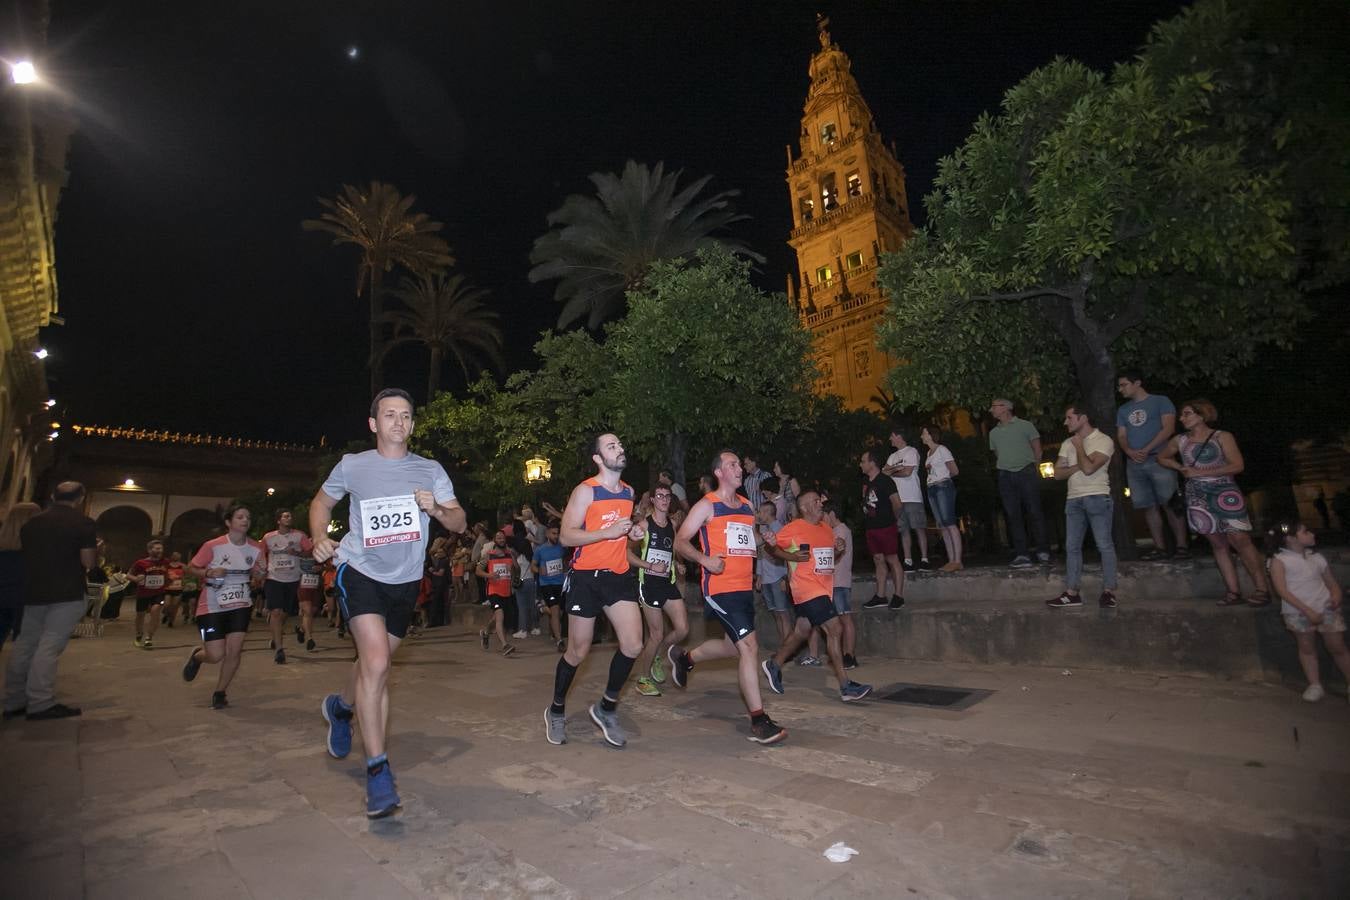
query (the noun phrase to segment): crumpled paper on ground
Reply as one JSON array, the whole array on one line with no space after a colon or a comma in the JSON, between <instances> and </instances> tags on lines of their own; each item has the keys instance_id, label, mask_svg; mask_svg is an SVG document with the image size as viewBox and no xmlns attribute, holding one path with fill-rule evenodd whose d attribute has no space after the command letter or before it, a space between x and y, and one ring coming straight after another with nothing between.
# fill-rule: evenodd
<instances>
[{"instance_id":1,"label":"crumpled paper on ground","mask_svg":"<svg viewBox=\"0 0 1350 900\"><path fill-rule=\"evenodd\" d=\"M837 842L824 851L824 856L833 862L840 863L848 862L852 856L857 855L859 851L841 842Z\"/></svg>"}]
</instances>

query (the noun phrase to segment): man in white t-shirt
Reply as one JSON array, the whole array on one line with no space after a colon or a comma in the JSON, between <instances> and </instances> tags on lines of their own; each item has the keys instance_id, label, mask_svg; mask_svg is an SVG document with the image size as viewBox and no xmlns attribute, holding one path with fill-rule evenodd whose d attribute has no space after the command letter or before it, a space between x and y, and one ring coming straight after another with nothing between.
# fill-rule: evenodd
<instances>
[{"instance_id":1,"label":"man in white t-shirt","mask_svg":"<svg viewBox=\"0 0 1350 900\"><path fill-rule=\"evenodd\" d=\"M912 552L911 529L917 533L920 553L920 557L917 568L925 570L932 569L928 558L927 521L923 501L923 485L918 448L909 446L898 425L891 430L890 441L894 451L889 457L882 471L894 480L901 501L898 528L902 543L903 555L902 564L905 571L914 571L916 567Z\"/></svg>"},{"instance_id":2,"label":"man in white t-shirt","mask_svg":"<svg viewBox=\"0 0 1350 900\"><path fill-rule=\"evenodd\" d=\"M1083 604L1079 589L1082 571L1082 548L1087 529L1091 528L1102 561L1103 590L1098 602L1103 609L1117 607L1115 592L1117 586L1116 555L1112 537L1113 504L1110 489L1108 465L1115 446L1112 440L1094 427L1083 410L1076 405L1067 408L1063 423L1070 436L1061 446L1055 466L1055 479L1068 481L1066 508L1066 569L1065 588L1060 595L1046 602L1051 609L1080 608Z\"/></svg>"}]
</instances>

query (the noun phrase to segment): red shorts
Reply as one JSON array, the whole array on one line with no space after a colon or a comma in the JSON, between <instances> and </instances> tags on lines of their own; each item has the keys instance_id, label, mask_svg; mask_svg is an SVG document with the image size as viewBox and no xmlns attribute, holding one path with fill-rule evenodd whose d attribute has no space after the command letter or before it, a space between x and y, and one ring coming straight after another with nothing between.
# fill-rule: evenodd
<instances>
[{"instance_id":1,"label":"red shorts","mask_svg":"<svg viewBox=\"0 0 1350 900\"><path fill-rule=\"evenodd\" d=\"M891 525L882 528L868 529L865 534L868 552L872 555L898 555L898 533L895 526Z\"/></svg>"}]
</instances>

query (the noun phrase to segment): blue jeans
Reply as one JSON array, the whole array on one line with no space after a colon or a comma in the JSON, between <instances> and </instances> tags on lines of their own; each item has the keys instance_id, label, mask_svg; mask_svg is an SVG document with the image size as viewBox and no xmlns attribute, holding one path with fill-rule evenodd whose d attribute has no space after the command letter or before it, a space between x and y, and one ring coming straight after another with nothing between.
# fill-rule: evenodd
<instances>
[{"instance_id":1,"label":"blue jeans","mask_svg":"<svg viewBox=\"0 0 1350 900\"><path fill-rule=\"evenodd\" d=\"M1071 591L1078 591L1081 581L1083 560L1082 549L1086 532L1090 527L1102 561L1104 590L1115 590L1117 586L1117 557L1112 538L1113 500L1109 495L1096 494L1066 500L1066 588Z\"/></svg>"},{"instance_id":2,"label":"blue jeans","mask_svg":"<svg viewBox=\"0 0 1350 900\"><path fill-rule=\"evenodd\" d=\"M1035 464L1018 471L998 470L997 479L999 492L1006 514L1010 536L1016 556L1028 556L1028 538L1024 514L1029 514L1037 551L1048 554L1049 550L1043 513L1039 493L1039 473Z\"/></svg>"},{"instance_id":3,"label":"blue jeans","mask_svg":"<svg viewBox=\"0 0 1350 900\"><path fill-rule=\"evenodd\" d=\"M934 517L939 527L948 527L958 524L955 510L956 488L953 479L947 479L942 481L929 484L927 488L929 503L933 511Z\"/></svg>"},{"instance_id":4,"label":"blue jeans","mask_svg":"<svg viewBox=\"0 0 1350 900\"><path fill-rule=\"evenodd\" d=\"M529 631L534 628L538 627L538 615L536 607L536 582L534 579L524 580L514 591L517 611L517 631Z\"/></svg>"}]
</instances>

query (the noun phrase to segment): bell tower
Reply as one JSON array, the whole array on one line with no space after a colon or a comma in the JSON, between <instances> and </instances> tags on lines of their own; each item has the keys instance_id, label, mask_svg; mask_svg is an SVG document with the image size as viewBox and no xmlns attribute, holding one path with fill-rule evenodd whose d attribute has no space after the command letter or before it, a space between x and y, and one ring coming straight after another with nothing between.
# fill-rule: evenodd
<instances>
[{"instance_id":1,"label":"bell tower","mask_svg":"<svg viewBox=\"0 0 1350 900\"><path fill-rule=\"evenodd\" d=\"M821 374L819 390L841 396L847 409L868 407L892 361L877 348L875 327L887 307L876 280L879 255L897 250L912 233L903 170L892 147L887 149L852 73L849 58L830 37L828 17L816 17L820 47L809 62L810 83L803 113L797 156L787 147L787 182L794 223L788 242L795 252L798 272L787 277L787 292L804 324L815 334L816 361Z\"/></svg>"}]
</instances>

